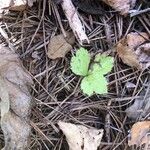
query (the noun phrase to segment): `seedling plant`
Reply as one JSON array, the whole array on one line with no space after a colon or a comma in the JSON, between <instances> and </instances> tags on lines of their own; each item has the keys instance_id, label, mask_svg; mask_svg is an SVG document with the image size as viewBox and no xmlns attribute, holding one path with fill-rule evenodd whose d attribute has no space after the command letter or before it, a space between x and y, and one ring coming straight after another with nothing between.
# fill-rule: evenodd
<instances>
[{"instance_id":1,"label":"seedling plant","mask_svg":"<svg viewBox=\"0 0 150 150\"><path fill-rule=\"evenodd\" d=\"M77 50L75 56L74 55L71 59L71 69L74 74L78 75L83 77L83 78L80 85L81 89L83 92L83 93L88 95L89 96L93 95L94 94L107 94L108 92L108 84L107 80L105 76L107 74L112 70L114 61L113 57L105 55L106 54L97 54L93 62L91 62L91 57L87 50L85 48L81 47L81 48Z\"/></svg>"}]
</instances>

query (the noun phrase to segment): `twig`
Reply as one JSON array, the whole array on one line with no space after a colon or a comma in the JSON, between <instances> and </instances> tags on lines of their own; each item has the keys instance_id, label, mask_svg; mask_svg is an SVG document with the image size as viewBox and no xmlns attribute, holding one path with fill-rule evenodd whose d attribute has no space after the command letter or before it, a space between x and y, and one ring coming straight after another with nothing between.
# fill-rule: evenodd
<instances>
[{"instance_id":1,"label":"twig","mask_svg":"<svg viewBox=\"0 0 150 150\"><path fill-rule=\"evenodd\" d=\"M69 22L70 26L72 29L77 39L81 45L86 42L89 43L89 40L86 34L84 28L83 30L83 26L79 18L76 10L71 0L63 0L61 4L67 18Z\"/></svg>"},{"instance_id":2,"label":"twig","mask_svg":"<svg viewBox=\"0 0 150 150\"><path fill-rule=\"evenodd\" d=\"M150 11L150 8L148 8L143 10L132 12L130 15L130 17L132 17L145 13Z\"/></svg>"}]
</instances>

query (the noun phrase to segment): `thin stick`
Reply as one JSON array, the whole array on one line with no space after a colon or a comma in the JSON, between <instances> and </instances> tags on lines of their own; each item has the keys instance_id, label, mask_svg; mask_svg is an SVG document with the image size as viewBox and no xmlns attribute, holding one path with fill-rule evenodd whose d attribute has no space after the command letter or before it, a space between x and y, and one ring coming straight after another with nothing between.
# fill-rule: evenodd
<instances>
[{"instance_id":1,"label":"thin stick","mask_svg":"<svg viewBox=\"0 0 150 150\"><path fill-rule=\"evenodd\" d=\"M141 14L146 13L150 11L150 8L148 8L143 10L137 11L136 11L130 14L130 17L133 17Z\"/></svg>"},{"instance_id":2,"label":"thin stick","mask_svg":"<svg viewBox=\"0 0 150 150\"><path fill-rule=\"evenodd\" d=\"M82 24L78 16L77 11L74 6L71 0L63 0L61 4L67 18L69 22L70 26L72 29L77 39L81 45L84 43L89 43L89 40L86 34Z\"/></svg>"}]
</instances>

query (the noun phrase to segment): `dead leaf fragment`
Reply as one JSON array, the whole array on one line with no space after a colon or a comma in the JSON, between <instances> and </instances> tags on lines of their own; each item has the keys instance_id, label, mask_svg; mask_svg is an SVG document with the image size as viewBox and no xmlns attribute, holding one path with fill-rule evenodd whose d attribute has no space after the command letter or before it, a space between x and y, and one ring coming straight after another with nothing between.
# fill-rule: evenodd
<instances>
[{"instance_id":1,"label":"dead leaf fragment","mask_svg":"<svg viewBox=\"0 0 150 150\"><path fill-rule=\"evenodd\" d=\"M146 84L145 86L139 94L140 97L135 99L134 103L125 110L128 117L133 120L136 120L140 118L141 120L141 118L145 118L147 115L148 117L148 115L150 111L150 86L149 88L150 82L150 75L149 73L147 80L149 82L144 83ZM148 84L148 88L147 86Z\"/></svg>"},{"instance_id":2,"label":"dead leaf fragment","mask_svg":"<svg viewBox=\"0 0 150 150\"><path fill-rule=\"evenodd\" d=\"M127 15L128 14L130 9L133 7L134 7L134 6L136 2L136 0L103 0L105 3L109 5L117 11L119 11L121 15Z\"/></svg>"},{"instance_id":3,"label":"dead leaf fragment","mask_svg":"<svg viewBox=\"0 0 150 150\"><path fill-rule=\"evenodd\" d=\"M9 9L10 10L21 11L25 10L27 6L30 6L31 7L36 0L0 0L0 13L2 13L6 8L6 10Z\"/></svg>"},{"instance_id":4,"label":"dead leaf fragment","mask_svg":"<svg viewBox=\"0 0 150 150\"><path fill-rule=\"evenodd\" d=\"M136 51L135 52L138 57L140 63L142 63L142 67L144 68L148 68L150 65L150 43L145 43L141 45L136 49Z\"/></svg>"},{"instance_id":5,"label":"dead leaf fragment","mask_svg":"<svg viewBox=\"0 0 150 150\"><path fill-rule=\"evenodd\" d=\"M117 52L119 56L125 64L130 65L128 66L139 68L140 67L138 59L134 52L133 50L132 52L132 49L128 47L126 42L125 39L122 39L117 45Z\"/></svg>"},{"instance_id":6,"label":"dead leaf fragment","mask_svg":"<svg viewBox=\"0 0 150 150\"><path fill-rule=\"evenodd\" d=\"M62 58L66 56L65 55L72 49L72 44L74 44L75 40L75 38L73 34L74 33L66 32L67 37L65 39L63 35L64 34L62 34L55 36L51 39L50 40L49 44L48 45L48 57L51 59L61 58L62 56Z\"/></svg>"},{"instance_id":7,"label":"dead leaf fragment","mask_svg":"<svg viewBox=\"0 0 150 150\"><path fill-rule=\"evenodd\" d=\"M103 134L103 129L98 129L100 130L93 128L88 128L82 125L77 125L69 123L64 123L66 122L59 121L58 124L61 130L62 130L66 137L69 147L70 150L97 150L98 146L100 145Z\"/></svg>"},{"instance_id":8,"label":"dead leaf fragment","mask_svg":"<svg viewBox=\"0 0 150 150\"><path fill-rule=\"evenodd\" d=\"M129 33L126 37L126 41L125 41L131 49L135 49L137 47L141 44L144 43L148 38L149 40L149 35L148 37L147 33L143 32L139 33L135 32L133 32Z\"/></svg>"},{"instance_id":9,"label":"dead leaf fragment","mask_svg":"<svg viewBox=\"0 0 150 150\"><path fill-rule=\"evenodd\" d=\"M143 144L149 145L150 143L150 133L149 135L150 129L150 121L145 121L141 122L138 122L133 125L131 131L131 140L128 141L129 146L133 145L140 146Z\"/></svg>"},{"instance_id":10,"label":"dead leaf fragment","mask_svg":"<svg viewBox=\"0 0 150 150\"><path fill-rule=\"evenodd\" d=\"M150 55L148 55L148 52L150 48L150 44L142 44L148 39L148 35L147 34L142 32L143 33L138 34L138 33L131 32L125 37L120 40L117 45L116 48L118 55L122 60L124 63L132 67L136 67L138 69L144 69L150 66Z\"/></svg>"}]
</instances>

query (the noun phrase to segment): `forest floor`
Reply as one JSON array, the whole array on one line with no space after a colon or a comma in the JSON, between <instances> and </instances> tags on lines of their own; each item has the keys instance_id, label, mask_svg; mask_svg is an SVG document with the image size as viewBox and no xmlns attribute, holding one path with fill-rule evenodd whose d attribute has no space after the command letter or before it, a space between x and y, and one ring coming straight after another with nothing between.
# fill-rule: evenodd
<instances>
[{"instance_id":1,"label":"forest floor","mask_svg":"<svg viewBox=\"0 0 150 150\"><path fill-rule=\"evenodd\" d=\"M150 19L150 13L144 13L133 17L120 15L110 7L102 4L103 9L108 10L99 14L92 14L81 9L78 9L81 20L85 27L86 32L91 43L83 45L89 52L93 56L98 53L106 52L108 51L115 59L113 70L106 76L109 81L109 94L101 95L96 94L89 97L81 92L80 85L81 78L72 73L70 69L70 62L72 55L81 46L76 40L71 51L67 53L65 57L52 60L47 56L48 50L47 46L50 39L54 36L62 33L62 29L69 31L71 30L68 22L62 9L59 4L56 5L50 1L48 2L44 0L37 3L35 3L33 7L21 12L10 11L2 20L1 26L7 33L10 41L16 49L19 56L24 66L28 71L34 82L31 89L31 93L33 98L32 103L31 123L32 129L30 147L31 150L68 150L68 145L62 132L60 132L57 122L61 120L72 123L89 126L105 130L103 138L99 148L101 150L118 150L137 149L133 147L128 146L129 131L134 123L140 120L140 119L133 120L127 117L125 110L134 103L135 99L141 96L140 93L143 88L144 90L149 76L149 69L142 71L138 70L123 63L114 50L116 43L130 32L145 32L150 35L150 21L148 25L145 18ZM1 131L0 139L4 145L2 132ZM140 2L135 5L137 9L141 4ZM130 83L135 86L127 88ZM0 42L5 42L5 40L1 37ZM146 5L142 5L142 8L146 8Z\"/></svg>"}]
</instances>

